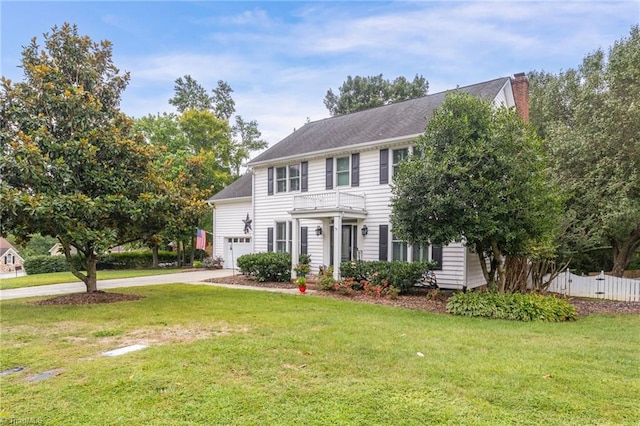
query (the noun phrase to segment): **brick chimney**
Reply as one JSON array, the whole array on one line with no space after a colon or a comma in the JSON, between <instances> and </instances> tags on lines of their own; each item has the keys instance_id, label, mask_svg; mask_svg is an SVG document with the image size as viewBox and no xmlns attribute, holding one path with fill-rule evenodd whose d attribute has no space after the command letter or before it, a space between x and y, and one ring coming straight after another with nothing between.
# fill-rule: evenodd
<instances>
[{"instance_id":1,"label":"brick chimney","mask_svg":"<svg viewBox=\"0 0 640 426\"><path fill-rule=\"evenodd\" d=\"M529 122L529 83L525 73L517 73L511 79L511 83L517 111L520 117L527 123Z\"/></svg>"}]
</instances>

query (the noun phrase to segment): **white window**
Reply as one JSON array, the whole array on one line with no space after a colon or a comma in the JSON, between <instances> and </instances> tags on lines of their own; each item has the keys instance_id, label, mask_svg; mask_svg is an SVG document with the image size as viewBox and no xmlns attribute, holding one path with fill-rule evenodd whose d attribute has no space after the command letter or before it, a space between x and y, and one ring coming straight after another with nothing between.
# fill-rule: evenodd
<instances>
[{"instance_id":1,"label":"white window","mask_svg":"<svg viewBox=\"0 0 640 426\"><path fill-rule=\"evenodd\" d=\"M15 263L15 259L12 253L7 253L7 254L5 257L5 264L13 264Z\"/></svg>"},{"instance_id":2,"label":"white window","mask_svg":"<svg viewBox=\"0 0 640 426\"><path fill-rule=\"evenodd\" d=\"M276 170L276 185L277 191L278 193L287 191L287 168L285 167L278 167Z\"/></svg>"},{"instance_id":3,"label":"white window","mask_svg":"<svg viewBox=\"0 0 640 426\"><path fill-rule=\"evenodd\" d=\"M421 261L429 261L429 250L430 246L426 243L417 243L412 246L412 259L414 262Z\"/></svg>"},{"instance_id":4,"label":"white window","mask_svg":"<svg viewBox=\"0 0 640 426\"><path fill-rule=\"evenodd\" d=\"M397 149L392 151L392 165L393 175L391 176L395 176L399 167L400 162L408 157L408 148L403 148L401 149Z\"/></svg>"},{"instance_id":5,"label":"white window","mask_svg":"<svg viewBox=\"0 0 640 426\"><path fill-rule=\"evenodd\" d=\"M336 158L336 176L337 186L350 186L350 161L349 157Z\"/></svg>"},{"instance_id":6,"label":"white window","mask_svg":"<svg viewBox=\"0 0 640 426\"><path fill-rule=\"evenodd\" d=\"M300 166L301 165L297 164L295 165L291 165L288 170L289 172L289 191L296 191L300 190Z\"/></svg>"},{"instance_id":7,"label":"white window","mask_svg":"<svg viewBox=\"0 0 640 426\"><path fill-rule=\"evenodd\" d=\"M292 222L288 221L289 222L276 222L275 237L275 243L276 241L275 250L277 252L291 252L292 242Z\"/></svg>"},{"instance_id":8,"label":"white window","mask_svg":"<svg viewBox=\"0 0 640 426\"><path fill-rule=\"evenodd\" d=\"M394 235L392 233L392 260L397 261L407 261L407 242L400 240Z\"/></svg>"}]
</instances>

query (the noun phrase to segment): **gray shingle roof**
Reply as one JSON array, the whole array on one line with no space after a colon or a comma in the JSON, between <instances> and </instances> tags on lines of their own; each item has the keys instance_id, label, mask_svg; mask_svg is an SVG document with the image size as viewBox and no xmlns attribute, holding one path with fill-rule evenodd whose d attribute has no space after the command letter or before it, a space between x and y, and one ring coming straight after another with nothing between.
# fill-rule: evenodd
<instances>
[{"instance_id":1,"label":"gray shingle roof","mask_svg":"<svg viewBox=\"0 0 640 426\"><path fill-rule=\"evenodd\" d=\"M238 198L245 197L252 197L252 173L246 173L240 177L234 182L223 189L208 200L214 202L218 200Z\"/></svg>"},{"instance_id":2,"label":"gray shingle roof","mask_svg":"<svg viewBox=\"0 0 640 426\"><path fill-rule=\"evenodd\" d=\"M249 164L255 164L292 156L345 147L362 143L378 141L423 133L429 118L433 115L434 110L442 104L447 93L457 90L477 96L492 99L496 96L505 84L509 81L509 77L497 79L430 95L419 98L308 123L253 159Z\"/></svg>"}]
</instances>

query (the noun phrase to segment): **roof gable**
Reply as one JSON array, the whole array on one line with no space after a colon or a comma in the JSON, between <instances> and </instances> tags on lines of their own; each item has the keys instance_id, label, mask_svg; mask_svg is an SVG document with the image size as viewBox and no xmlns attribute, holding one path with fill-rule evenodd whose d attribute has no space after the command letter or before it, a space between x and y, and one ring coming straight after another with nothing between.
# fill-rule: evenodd
<instances>
[{"instance_id":1,"label":"roof gable","mask_svg":"<svg viewBox=\"0 0 640 426\"><path fill-rule=\"evenodd\" d=\"M412 136L424 133L427 124L434 112L444 101L446 94L456 90L483 98L494 99L509 81L509 76L472 85L366 110L324 119L306 124L252 160L249 165L269 162L283 158L346 147L365 143Z\"/></svg>"},{"instance_id":2,"label":"roof gable","mask_svg":"<svg viewBox=\"0 0 640 426\"><path fill-rule=\"evenodd\" d=\"M232 183L217 193L208 200L210 202L214 202L219 200L239 198L248 197L252 197L252 173L246 173L240 177Z\"/></svg>"}]
</instances>

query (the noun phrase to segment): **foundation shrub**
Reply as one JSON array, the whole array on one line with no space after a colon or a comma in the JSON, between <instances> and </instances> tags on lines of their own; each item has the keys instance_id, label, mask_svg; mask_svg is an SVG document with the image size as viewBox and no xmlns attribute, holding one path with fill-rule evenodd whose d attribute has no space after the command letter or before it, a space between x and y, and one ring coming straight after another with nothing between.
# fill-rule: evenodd
<instances>
[{"instance_id":1,"label":"foundation shrub","mask_svg":"<svg viewBox=\"0 0 640 426\"><path fill-rule=\"evenodd\" d=\"M258 281L262 282L267 281L272 281L287 282L291 280L291 255L288 253L280 253L266 252L264 253L256 253L241 255L237 260L237 264L239 269L242 274L254 277Z\"/></svg>"},{"instance_id":2,"label":"foundation shrub","mask_svg":"<svg viewBox=\"0 0 640 426\"><path fill-rule=\"evenodd\" d=\"M410 262L394 261L390 262L382 261L360 261L356 262L343 262L341 265L341 275L343 279L352 279L363 284L365 282L369 283L371 287L394 288L396 294L405 292L412 287L422 278L422 274L427 271L433 269L434 265L432 262Z\"/></svg>"}]
</instances>

